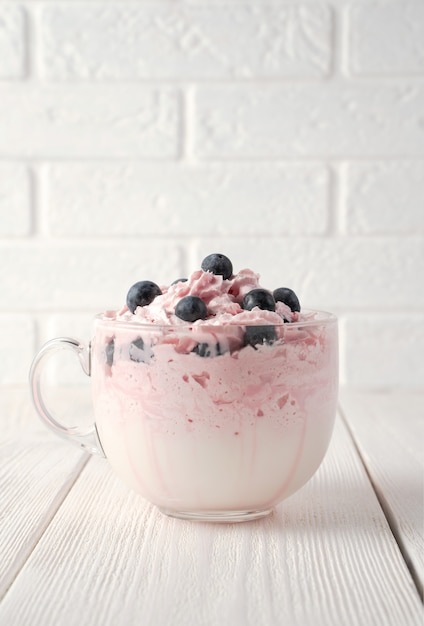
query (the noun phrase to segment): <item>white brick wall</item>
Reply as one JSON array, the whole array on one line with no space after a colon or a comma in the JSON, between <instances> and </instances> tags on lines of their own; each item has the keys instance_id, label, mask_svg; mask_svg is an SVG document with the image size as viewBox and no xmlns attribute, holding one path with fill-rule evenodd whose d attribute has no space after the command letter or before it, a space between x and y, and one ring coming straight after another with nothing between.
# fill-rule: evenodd
<instances>
[{"instance_id":1,"label":"white brick wall","mask_svg":"<svg viewBox=\"0 0 424 626\"><path fill-rule=\"evenodd\" d=\"M340 316L342 385L365 388L421 388L424 384L424 9L423 0L311 0L305 1L223 0L0 0L0 385L25 384L32 357L42 342L55 335L74 334L88 338L91 316L102 308L122 305L128 286L142 277L165 283L196 268L205 254L221 250L232 258L235 268L250 266L261 273L264 285L294 287L304 304L332 310Z\"/></svg>"},{"instance_id":2,"label":"white brick wall","mask_svg":"<svg viewBox=\"0 0 424 626\"><path fill-rule=\"evenodd\" d=\"M0 79L20 79L24 77L26 68L26 43L25 39L26 31L26 22L24 10L19 6L6 5L0 9Z\"/></svg>"}]
</instances>

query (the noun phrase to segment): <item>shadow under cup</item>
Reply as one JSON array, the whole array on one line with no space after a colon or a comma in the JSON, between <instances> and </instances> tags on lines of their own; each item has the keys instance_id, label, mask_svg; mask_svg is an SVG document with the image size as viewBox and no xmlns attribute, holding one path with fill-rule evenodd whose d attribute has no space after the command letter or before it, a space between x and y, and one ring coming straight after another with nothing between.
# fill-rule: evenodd
<instances>
[{"instance_id":1,"label":"shadow under cup","mask_svg":"<svg viewBox=\"0 0 424 626\"><path fill-rule=\"evenodd\" d=\"M331 437L336 411L338 380L338 354L337 321L333 315L321 312L308 312L304 322L276 326L204 325L157 326L97 317L91 349L91 376L96 429L105 455L115 471L125 483L169 515L200 520L239 521L265 516L279 502L300 488L315 473L325 454Z\"/></svg>"}]
</instances>

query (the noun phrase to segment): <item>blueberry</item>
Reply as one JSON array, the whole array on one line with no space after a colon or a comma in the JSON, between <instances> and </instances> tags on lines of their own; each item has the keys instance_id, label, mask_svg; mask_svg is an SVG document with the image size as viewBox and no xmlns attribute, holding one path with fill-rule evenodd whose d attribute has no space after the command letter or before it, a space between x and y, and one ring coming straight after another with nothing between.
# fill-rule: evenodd
<instances>
[{"instance_id":1,"label":"blueberry","mask_svg":"<svg viewBox=\"0 0 424 626\"><path fill-rule=\"evenodd\" d=\"M186 282L189 280L186 278L180 278L175 280L170 284L173 285L174 285L180 282Z\"/></svg>"},{"instance_id":2,"label":"blueberry","mask_svg":"<svg viewBox=\"0 0 424 626\"><path fill-rule=\"evenodd\" d=\"M114 338L112 338L106 346L105 350L106 358L107 365L112 366L113 362L114 354L115 343L114 342Z\"/></svg>"},{"instance_id":3,"label":"blueberry","mask_svg":"<svg viewBox=\"0 0 424 626\"><path fill-rule=\"evenodd\" d=\"M148 281L141 281L134 284L128 291L126 302L129 309L133 314L138 306L144 306L150 304L156 297L162 293L159 287L154 282Z\"/></svg>"},{"instance_id":4,"label":"blueberry","mask_svg":"<svg viewBox=\"0 0 424 626\"><path fill-rule=\"evenodd\" d=\"M222 254L215 253L209 255L202 260L201 268L204 272L208 271L216 275L221 275L225 279L229 279L232 275L233 271L233 267L231 262L226 256Z\"/></svg>"},{"instance_id":5,"label":"blueberry","mask_svg":"<svg viewBox=\"0 0 424 626\"><path fill-rule=\"evenodd\" d=\"M192 322L197 320L206 318L207 314L207 309L205 303L199 297L190 295L186 296L179 301L176 306L175 311L176 316L185 321Z\"/></svg>"},{"instance_id":6,"label":"blueberry","mask_svg":"<svg viewBox=\"0 0 424 626\"><path fill-rule=\"evenodd\" d=\"M250 291L246 294L243 300L242 304L242 308L246 310L251 310L255 307L258 307L263 310L275 311L275 301L273 295L268 291L264 289L258 288Z\"/></svg>"},{"instance_id":7,"label":"blueberry","mask_svg":"<svg viewBox=\"0 0 424 626\"><path fill-rule=\"evenodd\" d=\"M294 291L289 288L280 287L274 290L273 294L275 301L280 301L289 306L292 312L300 312L301 309L298 297L297 296Z\"/></svg>"},{"instance_id":8,"label":"blueberry","mask_svg":"<svg viewBox=\"0 0 424 626\"><path fill-rule=\"evenodd\" d=\"M142 362L145 360L144 355L144 341L141 337L131 342L129 348L129 352L130 360L137 362Z\"/></svg>"},{"instance_id":9,"label":"blueberry","mask_svg":"<svg viewBox=\"0 0 424 626\"><path fill-rule=\"evenodd\" d=\"M201 357L213 357L218 356L222 354L221 349L219 342L215 344L211 344L204 342L199 344L191 351L197 354Z\"/></svg>"},{"instance_id":10,"label":"blueberry","mask_svg":"<svg viewBox=\"0 0 424 626\"><path fill-rule=\"evenodd\" d=\"M261 326L247 326L246 328L244 340L245 345L250 345L253 347L257 345L272 344L277 338L275 327L271 325L265 325Z\"/></svg>"}]
</instances>

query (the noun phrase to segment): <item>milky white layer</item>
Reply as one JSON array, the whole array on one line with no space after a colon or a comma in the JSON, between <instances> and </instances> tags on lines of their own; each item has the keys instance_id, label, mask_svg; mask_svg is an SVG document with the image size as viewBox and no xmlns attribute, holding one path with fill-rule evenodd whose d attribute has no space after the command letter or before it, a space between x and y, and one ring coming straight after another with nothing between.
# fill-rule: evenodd
<instances>
[{"instance_id":1,"label":"milky white layer","mask_svg":"<svg viewBox=\"0 0 424 626\"><path fill-rule=\"evenodd\" d=\"M243 346L244 326L187 327L187 323L162 327L104 319L97 322L93 344L93 385L97 428L103 448L113 468L129 486L160 507L177 511L260 510L268 508L294 492L310 478L320 464L329 443L335 415L337 388L337 324L316 314L316 322L307 324L280 324L278 330L279 340L270 345ZM191 350L201 342L219 343L224 354L205 359ZM113 364L107 364L107 346L114 339ZM145 343L142 351L130 344L141 337Z\"/></svg>"}]
</instances>

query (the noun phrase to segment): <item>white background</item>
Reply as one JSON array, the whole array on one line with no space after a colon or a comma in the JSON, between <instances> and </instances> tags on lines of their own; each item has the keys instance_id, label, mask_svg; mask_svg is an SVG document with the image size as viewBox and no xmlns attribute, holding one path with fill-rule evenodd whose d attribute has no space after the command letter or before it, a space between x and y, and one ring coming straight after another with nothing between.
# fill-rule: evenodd
<instances>
[{"instance_id":1,"label":"white background","mask_svg":"<svg viewBox=\"0 0 424 626\"><path fill-rule=\"evenodd\" d=\"M31 1L0 1L0 385L26 384L31 359L44 340L64 333L89 340L91 315L107 307L121 307L129 285L144 278L165 284L196 269L205 255L221 251L232 258L235 270L248 266L261 273L263 287L291 286L305 306L332 310L340 317L341 385L367 389L406 388L414 391L424 383L424 2L355 0L292 2L253 0Z\"/></svg>"}]
</instances>

